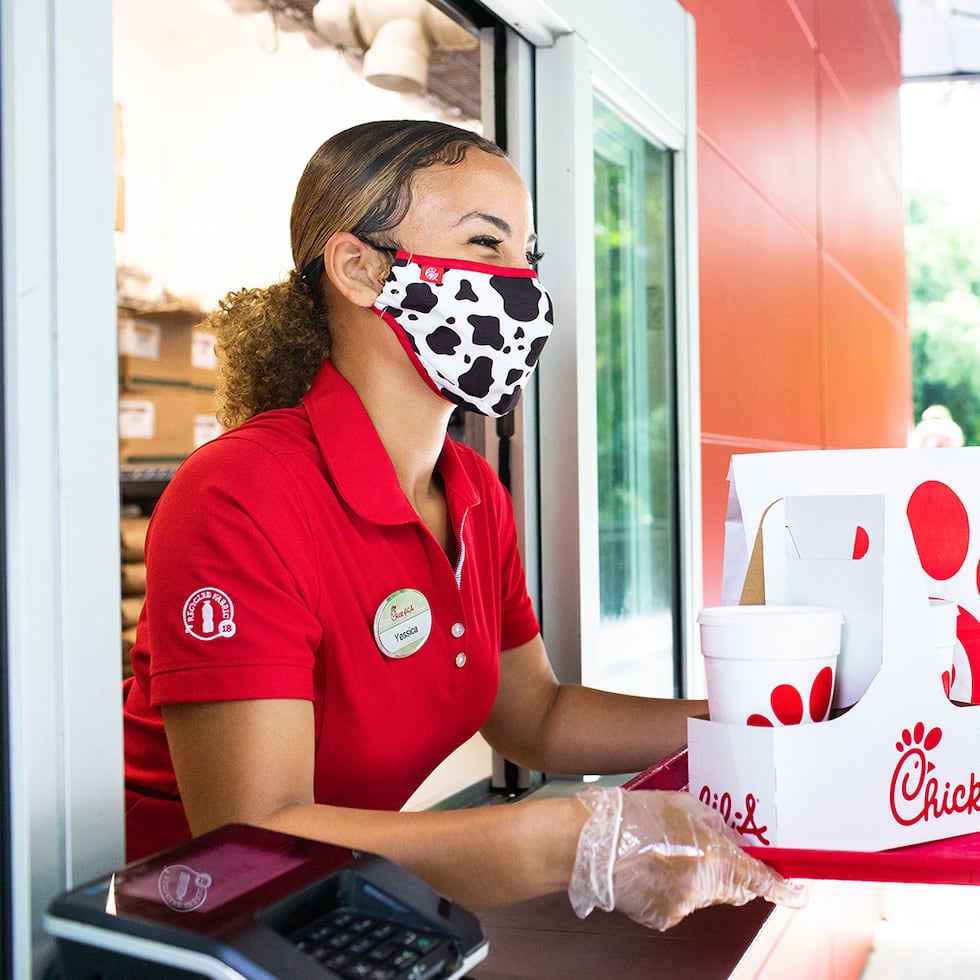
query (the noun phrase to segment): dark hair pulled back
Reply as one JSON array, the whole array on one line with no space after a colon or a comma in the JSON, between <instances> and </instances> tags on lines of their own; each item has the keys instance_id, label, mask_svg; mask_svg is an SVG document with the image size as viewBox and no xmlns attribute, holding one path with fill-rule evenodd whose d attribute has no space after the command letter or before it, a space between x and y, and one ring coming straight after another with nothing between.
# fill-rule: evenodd
<instances>
[{"instance_id":1,"label":"dark hair pulled back","mask_svg":"<svg viewBox=\"0 0 980 980\"><path fill-rule=\"evenodd\" d=\"M434 164L458 165L472 146L501 157L502 149L474 132L439 122L422 120L391 120L363 123L338 133L320 146L308 163L298 183L291 214L290 231L294 269L285 280L265 288L244 289L227 294L205 324L219 338L218 417L225 426L233 426L261 412L296 405L304 395L324 358L329 356L330 333L320 280L302 276L337 231L348 231L382 245L390 244L385 234L400 223L411 206L411 179L416 172Z\"/></svg>"}]
</instances>

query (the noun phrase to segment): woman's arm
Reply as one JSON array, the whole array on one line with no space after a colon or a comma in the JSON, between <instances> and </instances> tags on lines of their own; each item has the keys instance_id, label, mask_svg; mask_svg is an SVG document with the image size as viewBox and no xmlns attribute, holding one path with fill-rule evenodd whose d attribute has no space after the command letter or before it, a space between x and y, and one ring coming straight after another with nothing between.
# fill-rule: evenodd
<instances>
[{"instance_id":1,"label":"woman's arm","mask_svg":"<svg viewBox=\"0 0 980 980\"><path fill-rule=\"evenodd\" d=\"M313 802L313 712L307 701L282 699L175 705L162 709L174 765L192 832L197 835L229 822L245 822L344 847L381 854L420 876L439 892L477 911L568 889L576 913L584 916L595 906L618 909L641 923L664 930L694 909L719 902L743 903L758 895L799 904L799 895L761 862L745 854L718 814L685 793L624 792L616 787L594 788L578 797L541 800L454 811L383 812L318 805ZM550 739L561 736L565 709L558 694L538 729ZM633 706L625 703L608 715L615 722L633 719ZM602 738L607 760L625 759L612 738Z\"/></svg>"},{"instance_id":2,"label":"woman's arm","mask_svg":"<svg viewBox=\"0 0 980 980\"><path fill-rule=\"evenodd\" d=\"M606 692L575 685L559 685L550 664L540 635L526 644L501 654L500 683L494 708L482 731L488 742L507 759L540 771L555 773L623 773L641 771L687 743L687 718L708 713L706 701L675 699L652 699Z\"/></svg>"},{"instance_id":3,"label":"woman's arm","mask_svg":"<svg viewBox=\"0 0 980 980\"><path fill-rule=\"evenodd\" d=\"M313 802L313 709L308 701L282 699L174 705L163 708L166 730L180 790L192 832L197 835L229 822L244 822L387 857L429 882L436 890L477 911L501 903L519 901L568 888L579 835L588 813L575 799L555 799L455 811L399 812L372 811L319 805Z\"/></svg>"}]
</instances>

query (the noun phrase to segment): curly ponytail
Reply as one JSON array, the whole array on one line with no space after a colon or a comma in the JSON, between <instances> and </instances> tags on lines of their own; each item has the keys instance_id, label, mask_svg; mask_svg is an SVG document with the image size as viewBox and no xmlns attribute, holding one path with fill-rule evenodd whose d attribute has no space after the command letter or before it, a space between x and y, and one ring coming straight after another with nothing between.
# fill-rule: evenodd
<instances>
[{"instance_id":1,"label":"curly ponytail","mask_svg":"<svg viewBox=\"0 0 980 980\"><path fill-rule=\"evenodd\" d=\"M228 294L205 321L205 327L216 335L219 367L216 397L218 417L223 426L232 427L261 412L274 408L294 406L300 401L320 365L329 352L329 337L308 289L295 272L288 279L263 289L244 289Z\"/></svg>"}]
</instances>

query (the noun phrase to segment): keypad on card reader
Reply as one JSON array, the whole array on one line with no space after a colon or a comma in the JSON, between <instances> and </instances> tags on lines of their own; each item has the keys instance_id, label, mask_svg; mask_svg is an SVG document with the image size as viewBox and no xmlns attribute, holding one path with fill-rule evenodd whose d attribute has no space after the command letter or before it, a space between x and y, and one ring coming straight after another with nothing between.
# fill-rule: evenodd
<instances>
[{"instance_id":1,"label":"keypad on card reader","mask_svg":"<svg viewBox=\"0 0 980 980\"><path fill-rule=\"evenodd\" d=\"M415 930L354 910L341 908L314 922L291 936L292 942L303 952L346 980L431 980L448 974L457 965L459 958L454 943L442 936Z\"/></svg>"}]
</instances>

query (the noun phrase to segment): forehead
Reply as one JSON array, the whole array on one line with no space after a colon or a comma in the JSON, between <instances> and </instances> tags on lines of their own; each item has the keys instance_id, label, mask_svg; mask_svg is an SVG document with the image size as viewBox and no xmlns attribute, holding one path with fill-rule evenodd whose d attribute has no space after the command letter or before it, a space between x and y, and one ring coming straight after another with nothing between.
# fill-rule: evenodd
<instances>
[{"instance_id":1,"label":"forehead","mask_svg":"<svg viewBox=\"0 0 980 980\"><path fill-rule=\"evenodd\" d=\"M461 162L455 165L436 164L418 171L412 178L412 201L405 223L423 221L430 225L434 222L455 224L464 216L475 212L493 215L505 221L517 235L526 236L531 233L532 221L530 194L520 175L508 160L472 147Z\"/></svg>"}]
</instances>

